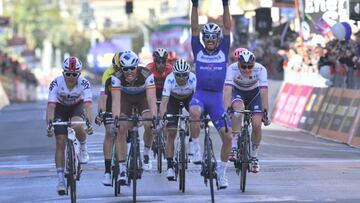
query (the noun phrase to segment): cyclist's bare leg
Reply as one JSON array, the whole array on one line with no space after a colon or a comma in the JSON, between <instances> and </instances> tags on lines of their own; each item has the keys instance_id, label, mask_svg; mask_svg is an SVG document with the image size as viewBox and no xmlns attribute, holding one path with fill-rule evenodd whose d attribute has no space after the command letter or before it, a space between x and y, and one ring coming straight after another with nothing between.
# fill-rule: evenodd
<instances>
[{"instance_id":1,"label":"cyclist's bare leg","mask_svg":"<svg viewBox=\"0 0 360 203\"><path fill-rule=\"evenodd\" d=\"M85 131L84 126L83 124L73 124L72 127L75 131L76 133L76 137L79 141L80 143L85 142L86 142L86 138L87 136ZM75 116L71 118L71 121L84 121L82 120L84 119L79 116Z\"/></svg>"},{"instance_id":2,"label":"cyclist's bare leg","mask_svg":"<svg viewBox=\"0 0 360 203\"><path fill-rule=\"evenodd\" d=\"M166 152L167 158L173 158L174 154L174 143L176 136L176 129L167 129L166 132L167 136L166 143Z\"/></svg>"},{"instance_id":3,"label":"cyclist's bare leg","mask_svg":"<svg viewBox=\"0 0 360 203\"><path fill-rule=\"evenodd\" d=\"M103 144L104 159L106 160L107 158L108 160L112 158L112 132L111 125L105 125L105 136Z\"/></svg>"},{"instance_id":4,"label":"cyclist's bare leg","mask_svg":"<svg viewBox=\"0 0 360 203\"><path fill-rule=\"evenodd\" d=\"M193 120L199 120L201 116L202 112L202 110L200 106L196 105L190 107L190 118ZM200 122L190 122L190 127L191 137L197 139L195 138L199 138L200 134Z\"/></svg>"},{"instance_id":5,"label":"cyclist's bare leg","mask_svg":"<svg viewBox=\"0 0 360 203\"><path fill-rule=\"evenodd\" d=\"M251 138L252 142L252 145L256 145L257 149L260 144L262 137L262 132L261 128L262 122L262 114L260 113L255 113L257 114L253 114L252 119L252 134Z\"/></svg>"},{"instance_id":6,"label":"cyclist's bare leg","mask_svg":"<svg viewBox=\"0 0 360 203\"><path fill-rule=\"evenodd\" d=\"M149 148L150 149L154 138L154 134L152 130L152 123L151 121L142 122L144 123L144 142L145 146ZM143 112L142 117L145 118L152 118L150 111L145 111L147 112Z\"/></svg>"},{"instance_id":7,"label":"cyclist's bare leg","mask_svg":"<svg viewBox=\"0 0 360 203\"><path fill-rule=\"evenodd\" d=\"M243 114L234 112L232 116L231 122L232 126L232 128L233 136L240 133L242 122L242 115ZM240 111L244 109L244 104L242 100L236 100L232 102L232 107L234 111Z\"/></svg>"},{"instance_id":8,"label":"cyclist's bare leg","mask_svg":"<svg viewBox=\"0 0 360 203\"><path fill-rule=\"evenodd\" d=\"M220 153L221 161L223 162L227 162L228 160L228 154L230 153L232 144L232 131L230 127L228 128L228 132L225 132L225 127L221 128L220 128L219 132L222 140L221 155Z\"/></svg>"},{"instance_id":9,"label":"cyclist's bare leg","mask_svg":"<svg viewBox=\"0 0 360 203\"><path fill-rule=\"evenodd\" d=\"M64 168L65 162L64 158L65 144L66 139L67 135L56 135L56 145L55 160L56 168Z\"/></svg>"},{"instance_id":10,"label":"cyclist's bare leg","mask_svg":"<svg viewBox=\"0 0 360 203\"><path fill-rule=\"evenodd\" d=\"M127 152L127 144L126 140L127 132L129 125L129 123L127 122L121 121L119 122L120 126L117 133L116 142L116 148L117 154L119 161L125 161Z\"/></svg>"}]
</instances>

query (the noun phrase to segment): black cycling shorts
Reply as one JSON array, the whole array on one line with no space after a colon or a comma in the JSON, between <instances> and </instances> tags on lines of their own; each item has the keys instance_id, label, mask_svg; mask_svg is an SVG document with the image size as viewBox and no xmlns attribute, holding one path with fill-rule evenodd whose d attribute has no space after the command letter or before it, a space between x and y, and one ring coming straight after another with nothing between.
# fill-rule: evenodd
<instances>
[{"instance_id":1,"label":"black cycling shorts","mask_svg":"<svg viewBox=\"0 0 360 203\"><path fill-rule=\"evenodd\" d=\"M180 109L180 102L183 102L184 106L187 111L189 111L189 104L191 100L193 95L192 94L187 97L183 99L178 99L170 95L169 101L167 106L167 110L166 113L171 114L178 114ZM172 118L168 118L167 128L173 128L171 129L177 128L178 120L180 118L176 117L170 117Z\"/></svg>"},{"instance_id":2,"label":"black cycling shorts","mask_svg":"<svg viewBox=\"0 0 360 203\"><path fill-rule=\"evenodd\" d=\"M59 121L69 121L72 117L77 116L81 117L84 119L85 118L84 111L84 107L83 102L81 102L77 104L72 106L65 106L59 103L56 103L55 111L54 122ZM55 135L67 135L68 131L67 130L67 126L54 126L54 129Z\"/></svg>"}]
</instances>

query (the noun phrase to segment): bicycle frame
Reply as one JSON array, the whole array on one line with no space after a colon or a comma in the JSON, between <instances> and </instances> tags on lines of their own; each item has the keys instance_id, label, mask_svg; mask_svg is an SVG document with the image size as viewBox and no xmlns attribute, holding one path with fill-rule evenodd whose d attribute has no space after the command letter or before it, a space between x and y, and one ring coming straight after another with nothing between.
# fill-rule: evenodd
<instances>
[{"instance_id":1,"label":"bicycle frame","mask_svg":"<svg viewBox=\"0 0 360 203\"><path fill-rule=\"evenodd\" d=\"M67 180L66 194L69 195L69 189L70 187L70 192L71 202L74 203L76 202L76 181L79 181L81 172L82 171L79 159L78 142L76 138L75 131L71 126L73 124L86 124L86 122L84 121L67 121L65 122L55 122L51 124L54 126L58 125L61 126L67 126L68 130L68 131L65 148L65 176Z\"/></svg>"}]
</instances>

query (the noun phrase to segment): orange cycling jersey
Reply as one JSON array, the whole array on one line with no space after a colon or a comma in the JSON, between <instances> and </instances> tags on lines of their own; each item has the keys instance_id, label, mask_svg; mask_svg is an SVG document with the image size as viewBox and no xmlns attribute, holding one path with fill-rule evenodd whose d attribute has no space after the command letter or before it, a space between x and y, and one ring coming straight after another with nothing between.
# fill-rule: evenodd
<instances>
[{"instance_id":1,"label":"orange cycling jersey","mask_svg":"<svg viewBox=\"0 0 360 203\"><path fill-rule=\"evenodd\" d=\"M164 86L164 83L166 78L172 71L172 65L170 63L166 63L165 68L163 72L158 72L156 69L155 64L153 61L146 66L152 73L154 77L156 89L158 90L158 89L162 90Z\"/></svg>"}]
</instances>

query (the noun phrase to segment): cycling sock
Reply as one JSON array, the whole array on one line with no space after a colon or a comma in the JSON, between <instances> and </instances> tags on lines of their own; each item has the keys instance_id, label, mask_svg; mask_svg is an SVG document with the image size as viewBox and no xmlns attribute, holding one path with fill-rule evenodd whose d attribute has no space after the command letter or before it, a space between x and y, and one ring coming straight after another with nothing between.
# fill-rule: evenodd
<instances>
[{"instance_id":1,"label":"cycling sock","mask_svg":"<svg viewBox=\"0 0 360 203\"><path fill-rule=\"evenodd\" d=\"M64 181L64 168L57 168L56 170L58 179L59 181L60 182Z\"/></svg>"},{"instance_id":2,"label":"cycling sock","mask_svg":"<svg viewBox=\"0 0 360 203\"><path fill-rule=\"evenodd\" d=\"M227 167L228 161L223 162L225 161L221 161L221 163L220 164L223 169L224 167L224 171Z\"/></svg>"},{"instance_id":3,"label":"cycling sock","mask_svg":"<svg viewBox=\"0 0 360 203\"><path fill-rule=\"evenodd\" d=\"M167 166L168 170L169 168L173 168L173 158L167 158Z\"/></svg>"},{"instance_id":4,"label":"cycling sock","mask_svg":"<svg viewBox=\"0 0 360 203\"><path fill-rule=\"evenodd\" d=\"M86 140L84 141L79 141L80 143L80 149L84 150L85 148L86 150Z\"/></svg>"},{"instance_id":5,"label":"cycling sock","mask_svg":"<svg viewBox=\"0 0 360 203\"><path fill-rule=\"evenodd\" d=\"M121 160L120 162L119 160L119 171L122 172L126 171L126 164L125 160Z\"/></svg>"},{"instance_id":6,"label":"cycling sock","mask_svg":"<svg viewBox=\"0 0 360 203\"><path fill-rule=\"evenodd\" d=\"M105 173L111 173L111 159L105 159L104 164L105 162Z\"/></svg>"},{"instance_id":7,"label":"cycling sock","mask_svg":"<svg viewBox=\"0 0 360 203\"><path fill-rule=\"evenodd\" d=\"M237 148L237 140L238 138L236 134L233 134L232 139L232 148Z\"/></svg>"},{"instance_id":8,"label":"cycling sock","mask_svg":"<svg viewBox=\"0 0 360 203\"><path fill-rule=\"evenodd\" d=\"M199 137L197 138L192 138L192 142L195 144L199 144L200 142L200 138Z\"/></svg>"},{"instance_id":9,"label":"cycling sock","mask_svg":"<svg viewBox=\"0 0 360 203\"><path fill-rule=\"evenodd\" d=\"M143 156L149 155L150 147L145 145L143 154L145 155Z\"/></svg>"},{"instance_id":10,"label":"cycling sock","mask_svg":"<svg viewBox=\"0 0 360 203\"><path fill-rule=\"evenodd\" d=\"M258 155L258 151L259 145L253 144L252 145L251 156L253 157L257 157Z\"/></svg>"}]
</instances>

